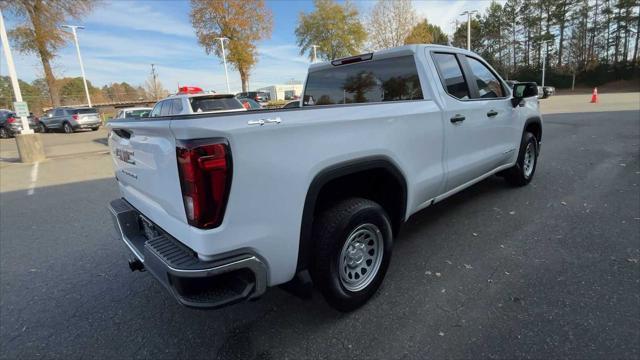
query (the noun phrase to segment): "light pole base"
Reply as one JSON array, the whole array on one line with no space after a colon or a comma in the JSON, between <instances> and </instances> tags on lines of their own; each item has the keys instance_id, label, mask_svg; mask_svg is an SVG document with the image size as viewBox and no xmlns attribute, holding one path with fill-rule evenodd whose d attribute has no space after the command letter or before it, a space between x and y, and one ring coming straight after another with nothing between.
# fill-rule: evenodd
<instances>
[{"instance_id":1,"label":"light pole base","mask_svg":"<svg viewBox=\"0 0 640 360\"><path fill-rule=\"evenodd\" d=\"M41 138L39 134L16 134L15 137L20 158L21 162L26 163L32 163L40 161L45 160L45 156Z\"/></svg>"}]
</instances>

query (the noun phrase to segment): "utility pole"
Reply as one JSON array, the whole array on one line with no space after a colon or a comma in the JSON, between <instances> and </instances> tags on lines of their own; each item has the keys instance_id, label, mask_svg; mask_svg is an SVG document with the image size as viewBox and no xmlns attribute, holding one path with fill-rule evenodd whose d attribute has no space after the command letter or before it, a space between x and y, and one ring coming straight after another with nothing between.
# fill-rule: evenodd
<instances>
[{"instance_id":1,"label":"utility pole","mask_svg":"<svg viewBox=\"0 0 640 360\"><path fill-rule=\"evenodd\" d=\"M29 114L27 104L23 101L17 75L14 64L4 22L2 11L0 9L0 37L12 85L15 98L14 108L16 115L20 117L22 125L21 133L15 136L17 147L21 161L27 163L40 161L45 159L42 143L38 134L34 134L34 131L29 128L28 119Z\"/></svg>"},{"instance_id":2,"label":"utility pole","mask_svg":"<svg viewBox=\"0 0 640 360\"><path fill-rule=\"evenodd\" d=\"M227 92L229 94L231 93L230 88L228 74L226 59L225 47L224 46L224 41L229 39L225 37L218 37L214 39L216 39L220 41L222 52L226 80Z\"/></svg>"},{"instance_id":3,"label":"utility pole","mask_svg":"<svg viewBox=\"0 0 640 360\"><path fill-rule=\"evenodd\" d=\"M459 15L467 15L468 19L467 20L467 50L471 51L471 18L472 14L477 13L479 12L476 10L472 10L470 11L465 11Z\"/></svg>"},{"instance_id":4,"label":"utility pole","mask_svg":"<svg viewBox=\"0 0 640 360\"><path fill-rule=\"evenodd\" d=\"M312 49L313 47L313 52L312 63L315 63L317 60L317 54L316 50L318 46L319 45L311 45Z\"/></svg>"},{"instance_id":5,"label":"utility pole","mask_svg":"<svg viewBox=\"0 0 640 360\"><path fill-rule=\"evenodd\" d=\"M541 42L545 45L545 56L543 57L542 72L542 77L541 86L544 87L545 85L545 80L546 62L548 54L548 42L551 40L545 40Z\"/></svg>"},{"instance_id":6,"label":"utility pole","mask_svg":"<svg viewBox=\"0 0 640 360\"><path fill-rule=\"evenodd\" d=\"M83 63L80 51L78 39L77 34L77 29L84 29L84 26L66 25L62 25L63 28L67 28L72 30L76 48L82 76L88 105L90 107L92 107L90 96L87 84Z\"/></svg>"},{"instance_id":7,"label":"utility pole","mask_svg":"<svg viewBox=\"0 0 640 360\"><path fill-rule=\"evenodd\" d=\"M157 78L157 74L155 68L155 64L152 63L151 66L151 73L153 81L152 87L154 95L155 100L158 101L159 99L158 93Z\"/></svg>"}]
</instances>

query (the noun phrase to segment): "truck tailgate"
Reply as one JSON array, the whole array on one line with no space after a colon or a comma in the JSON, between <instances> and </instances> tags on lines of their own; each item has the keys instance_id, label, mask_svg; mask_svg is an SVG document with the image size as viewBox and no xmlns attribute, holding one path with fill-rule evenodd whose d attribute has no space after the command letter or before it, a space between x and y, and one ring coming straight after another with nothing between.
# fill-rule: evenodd
<instances>
[{"instance_id":1,"label":"truck tailgate","mask_svg":"<svg viewBox=\"0 0 640 360\"><path fill-rule=\"evenodd\" d=\"M110 122L108 126L111 130L109 136L109 145L116 175L123 197L136 208L151 220L157 223L170 224L178 222L185 223L186 219L181 193L177 165L175 140L170 128L170 120Z\"/></svg>"}]
</instances>

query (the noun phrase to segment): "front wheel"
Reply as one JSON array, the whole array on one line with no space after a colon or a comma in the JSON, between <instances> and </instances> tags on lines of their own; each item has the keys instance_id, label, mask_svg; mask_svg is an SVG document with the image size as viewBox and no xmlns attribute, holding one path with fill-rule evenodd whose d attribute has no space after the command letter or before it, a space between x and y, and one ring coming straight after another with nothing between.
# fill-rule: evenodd
<instances>
[{"instance_id":1,"label":"front wheel","mask_svg":"<svg viewBox=\"0 0 640 360\"><path fill-rule=\"evenodd\" d=\"M531 181L535 173L538 155L538 143L536 138L532 133L526 132L523 137L520 148L518 158L516 163L512 168L508 169L504 172L504 179L510 184L516 186L525 186Z\"/></svg>"},{"instance_id":2,"label":"front wheel","mask_svg":"<svg viewBox=\"0 0 640 360\"><path fill-rule=\"evenodd\" d=\"M94 127L90 129L93 131L96 131L100 128L98 127Z\"/></svg>"},{"instance_id":3,"label":"front wheel","mask_svg":"<svg viewBox=\"0 0 640 360\"><path fill-rule=\"evenodd\" d=\"M322 213L313 229L314 256L311 268L311 275L314 283L330 305L340 311L352 311L365 304L377 291L386 273L392 253L393 235L388 215L380 205L370 200L359 198L352 198L341 201Z\"/></svg>"},{"instance_id":4,"label":"front wheel","mask_svg":"<svg viewBox=\"0 0 640 360\"><path fill-rule=\"evenodd\" d=\"M73 133L73 127L67 122L66 121L63 125L63 131L68 134Z\"/></svg>"},{"instance_id":5,"label":"front wheel","mask_svg":"<svg viewBox=\"0 0 640 360\"><path fill-rule=\"evenodd\" d=\"M10 136L9 132L3 127L0 127L0 138L5 139L9 138Z\"/></svg>"}]
</instances>

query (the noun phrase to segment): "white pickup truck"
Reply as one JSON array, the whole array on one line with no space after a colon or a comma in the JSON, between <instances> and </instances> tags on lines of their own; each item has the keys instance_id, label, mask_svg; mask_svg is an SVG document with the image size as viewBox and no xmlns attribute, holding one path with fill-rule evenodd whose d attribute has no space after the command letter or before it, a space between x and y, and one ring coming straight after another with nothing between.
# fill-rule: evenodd
<instances>
[{"instance_id":1,"label":"white pickup truck","mask_svg":"<svg viewBox=\"0 0 640 360\"><path fill-rule=\"evenodd\" d=\"M502 175L510 185L522 186L531 182L539 153L542 129L535 83L518 83L509 89L499 75L476 54L458 48L430 45L412 45L311 65L299 108L223 113L180 115L137 120L122 119L110 122L109 143L121 196L109 205L119 235L133 255L129 263L132 270L149 270L181 304L209 309L260 296L272 285L308 289L312 283L337 310L350 311L364 304L380 286L391 259L393 241L407 217L492 175Z\"/></svg>"}]
</instances>

